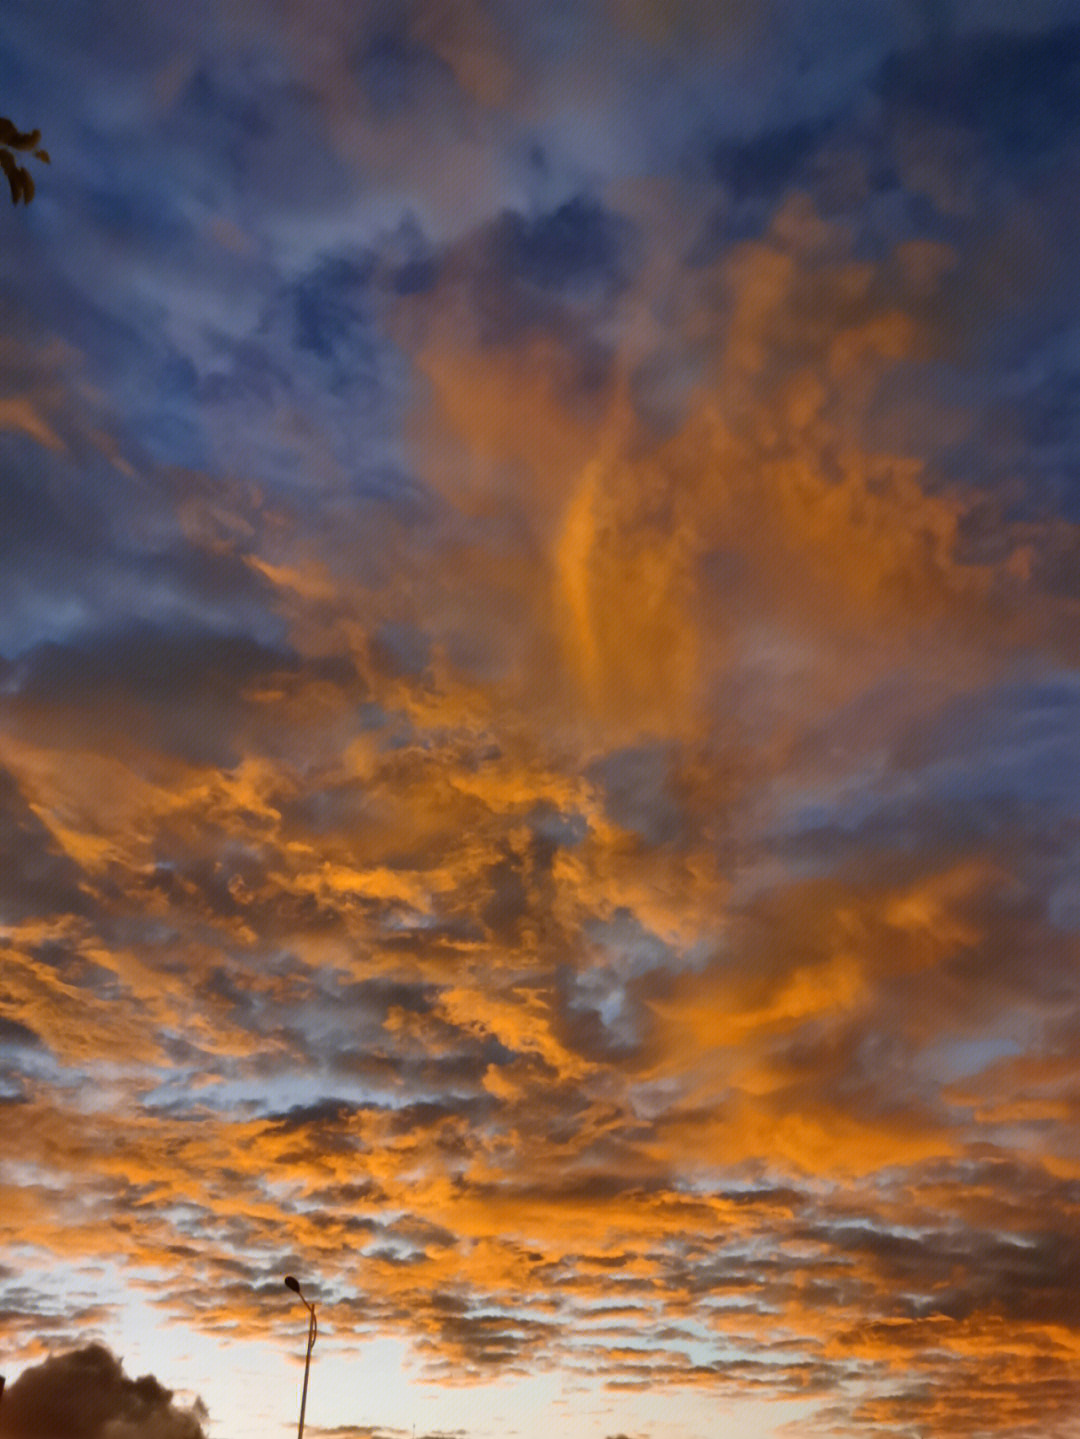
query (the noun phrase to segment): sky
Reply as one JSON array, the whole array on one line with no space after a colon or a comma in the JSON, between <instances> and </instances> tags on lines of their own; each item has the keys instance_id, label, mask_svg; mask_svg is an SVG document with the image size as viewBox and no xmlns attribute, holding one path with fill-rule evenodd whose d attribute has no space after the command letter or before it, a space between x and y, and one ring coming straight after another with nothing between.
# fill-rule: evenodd
<instances>
[{"instance_id":1,"label":"sky","mask_svg":"<svg viewBox=\"0 0 1080 1439\"><path fill-rule=\"evenodd\" d=\"M1080 23L1074 0L116 0L6 0L0 42L0 114L43 133L33 203L0 211L0 1338L2 1439L269 1439L296 1424L308 1317L281 1280L295 1273L320 1316L306 1414L310 1439L1067 1439L1080 1433Z\"/></svg>"}]
</instances>

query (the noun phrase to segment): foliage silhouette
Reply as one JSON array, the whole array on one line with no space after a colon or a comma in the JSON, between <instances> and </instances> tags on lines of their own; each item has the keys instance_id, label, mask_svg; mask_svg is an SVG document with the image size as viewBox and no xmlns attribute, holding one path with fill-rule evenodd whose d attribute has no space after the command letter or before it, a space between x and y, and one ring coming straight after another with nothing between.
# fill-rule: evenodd
<instances>
[{"instance_id":1,"label":"foliage silhouette","mask_svg":"<svg viewBox=\"0 0 1080 1439\"><path fill-rule=\"evenodd\" d=\"M35 192L35 183L29 171L15 160L12 151L31 151L36 158L47 164L51 162L48 152L40 147L41 133L38 129L28 132L20 132L9 119L0 116L0 165L8 180L13 204L18 205L20 198L26 205L33 199Z\"/></svg>"}]
</instances>

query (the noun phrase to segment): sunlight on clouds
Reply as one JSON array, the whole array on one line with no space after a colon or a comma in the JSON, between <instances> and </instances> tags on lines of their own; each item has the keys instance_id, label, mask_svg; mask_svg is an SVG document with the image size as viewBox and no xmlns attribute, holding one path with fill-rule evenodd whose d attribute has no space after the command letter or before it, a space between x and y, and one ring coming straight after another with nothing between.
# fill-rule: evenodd
<instances>
[{"instance_id":1,"label":"sunlight on clouds","mask_svg":"<svg viewBox=\"0 0 1080 1439\"><path fill-rule=\"evenodd\" d=\"M0 430L15 430L24 433L42 445L54 450L64 450L63 442L38 412L29 396L0 399Z\"/></svg>"},{"instance_id":2,"label":"sunlight on clouds","mask_svg":"<svg viewBox=\"0 0 1080 1439\"><path fill-rule=\"evenodd\" d=\"M68 188L20 212L0 295L29 338L0 344L4 646L0 654L0 1075L2 1335L20 1364L97 1338L208 1399L211 1434L250 1435L294 1412L304 1325L280 1278L300 1274L322 1320L308 1421L323 1436L540 1434L667 1436L798 1433L1065 1438L1077 1397L1077 936L1069 901L1077 770L1076 284L1049 256L1074 214L1075 31L994 34L917 15L797 4L769 21L748 4L533 9L509 4L326 5L317 20L278 0L261 17L140 14L121 64L111 30L29 44L41 17L21 16L11 45L50 76ZM73 100L96 65L129 77L91 125Z\"/></svg>"}]
</instances>

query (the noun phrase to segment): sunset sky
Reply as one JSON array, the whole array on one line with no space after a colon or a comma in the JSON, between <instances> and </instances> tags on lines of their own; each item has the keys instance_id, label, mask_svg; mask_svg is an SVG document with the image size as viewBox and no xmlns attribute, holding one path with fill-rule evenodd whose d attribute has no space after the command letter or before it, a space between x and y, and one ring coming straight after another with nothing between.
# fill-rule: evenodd
<instances>
[{"instance_id":1,"label":"sunset sky","mask_svg":"<svg viewBox=\"0 0 1080 1439\"><path fill-rule=\"evenodd\" d=\"M86 1345L103 1385L151 1373L145 1418L86 1420L93 1439L285 1439L297 1419L307 1315L281 1278L296 1273L321 1317L306 1417L310 1439L973 1439L1063 1439L1080 1429L1080 9L1068 0L3 0L0 114L44 134L33 203L0 208L0 1354L0 1436L24 1439L36 1394L59 1393Z\"/></svg>"}]
</instances>

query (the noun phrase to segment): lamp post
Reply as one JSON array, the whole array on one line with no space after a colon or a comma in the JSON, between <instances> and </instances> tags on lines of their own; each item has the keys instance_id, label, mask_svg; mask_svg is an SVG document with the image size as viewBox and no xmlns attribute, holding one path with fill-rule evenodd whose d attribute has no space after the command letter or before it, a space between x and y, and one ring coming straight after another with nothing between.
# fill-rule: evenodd
<instances>
[{"instance_id":1,"label":"lamp post","mask_svg":"<svg viewBox=\"0 0 1080 1439\"><path fill-rule=\"evenodd\" d=\"M287 1287L296 1293L309 1311L309 1321L308 1338L299 1422L298 1439L303 1439L303 1432L311 1354L317 1335L317 1323L314 1306L307 1301L296 1278L290 1275L285 1277L284 1282Z\"/></svg>"}]
</instances>

